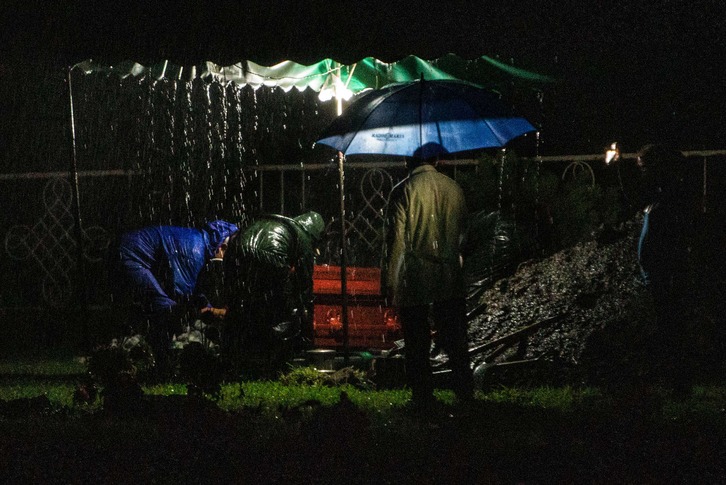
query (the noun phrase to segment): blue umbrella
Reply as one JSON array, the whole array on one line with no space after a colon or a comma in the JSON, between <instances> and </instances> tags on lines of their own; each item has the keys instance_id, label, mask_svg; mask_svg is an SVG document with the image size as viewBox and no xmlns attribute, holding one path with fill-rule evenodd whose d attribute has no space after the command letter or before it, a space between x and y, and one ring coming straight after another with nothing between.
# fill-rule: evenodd
<instances>
[{"instance_id":1,"label":"blue umbrella","mask_svg":"<svg viewBox=\"0 0 726 485\"><path fill-rule=\"evenodd\" d=\"M333 147L344 155L365 154L374 154L423 158L450 153L493 147L502 147L515 138L537 129L524 118L516 116L496 94L474 84L456 80L421 80L412 82L393 84L365 94L353 103L323 133L317 143Z\"/></svg>"}]
</instances>

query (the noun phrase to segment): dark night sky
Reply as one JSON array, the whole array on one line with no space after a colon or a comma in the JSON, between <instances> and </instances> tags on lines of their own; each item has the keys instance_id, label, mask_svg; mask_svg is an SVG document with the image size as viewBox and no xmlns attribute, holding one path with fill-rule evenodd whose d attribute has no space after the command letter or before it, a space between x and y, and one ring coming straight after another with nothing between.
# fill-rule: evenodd
<instances>
[{"instance_id":1,"label":"dark night sky","mask_svg":"<svg viewBox=\"0 0 726 485\"><path fill-rule=\"evenodd\" d=\"M546 95L544 128L545 150L560 153L593 152L614 138L624 142L626 150L635 150L644 142L669 139L683 149L721 149L726 145L726 129L720 119L726 111L726 91L722 67L726 51L726 8L720 0L664 1L645 0L601 1L563 0L525 1L451 1L436 3L409 1L253 0L175 1L119 1L115 3L81 0L49 2L44 0L3 0L0 15L0 43L5 75L15 62L29 62L44 66L67 65L89 58L111 62L129 59L148 64L165 58L184 65L209 60L226 65L245 58L265 65L288 59L307 64L328 56L345 63L369 56L392 62L410 54L429 59L451 52L468 59L485 54L521 67L557 77L562 81Z\"/></svg>"}]
</instances>

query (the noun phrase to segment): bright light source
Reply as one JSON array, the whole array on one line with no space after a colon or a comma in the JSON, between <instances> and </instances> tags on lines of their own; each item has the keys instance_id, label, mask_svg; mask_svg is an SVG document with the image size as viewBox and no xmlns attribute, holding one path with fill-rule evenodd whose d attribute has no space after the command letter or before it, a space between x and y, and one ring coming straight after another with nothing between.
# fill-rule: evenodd
<instances>
[{"instance_id":1,"label":"bright light source","mask_svg":"<svg viewBox=\"0 0 726 485\"><path fill-rule=\"evenodd\" d=\"M606 166L618 160L620 156L620 149L617 142L613 142L610 147L606 149L605 154L605 160Z\"/></svg>"},{"instance_id":2,"label":"bright light source","mask_svg":"<svg viewBox=\"0 0 726 485\"><path fill-rule=\"evenodd\" d=\"M318 96L321 101L326 102L335 99L338 101L346 101L350 100L354 93L348 88L346 83L344 83L338 75L332 75L327 78L324 84L320 90Z\"/></svg>"}]
</instances>

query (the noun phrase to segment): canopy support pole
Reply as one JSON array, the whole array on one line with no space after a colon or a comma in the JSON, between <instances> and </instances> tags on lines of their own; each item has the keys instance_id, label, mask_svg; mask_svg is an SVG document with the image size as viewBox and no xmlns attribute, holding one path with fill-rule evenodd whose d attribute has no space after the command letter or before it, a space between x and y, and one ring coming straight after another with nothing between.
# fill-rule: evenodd
<instances>
[{"instance_id":1,"label":"canopy support pole","mask_svg":"<svg viewBox=\"0 0 726 485\"><path fill-rule=\"evenodd\" d=\"M89 339L87 305L85 294L85 289L84 246L80 202L80 196L77 160L77 150L72 83L72 66L67 69L67 82L69 99L70 117L71 155L69 175L72 191L72 197L74 224L74 230L76 242L76 275L75 282L76 286L74 294L79 315L83 350L89 350L90 344Z\"/></svg>"},{"instance_id":2,"label":"canopy support pole","mask_svg":"<svg viewBox=\"0 0 726 485\"><path fill-rule=\"evenodd\" d=\"M419 104L419 108L418 112L419 118L419 147L423 147L423 106L424 84L424 76L422 72L420 75ZM421 153L423 157L423 149L421 149Z\"/></svg>"},{"instance_id":3,"label":"canopy support pole","mask_svg":"<svg viewBox=\"0 0 726 485\"><path fill-rule=\"evenodd\" d=\"M343 92L341 76L341 64L337 62L333 62L336 69L332 74L333 82L334 93L336 101L336 110L338 116L342 115L343 109L342 102Z\"/></svg>"},{"instance_id":4,"label":"canopy support pole","mask_svg":"<svg viewBox=\"0 0 726 485\"><path fill-rule=\"evenodd\" d=\"M349 333L348 310L347 281L347 255L345 213L344 171L344 163L345 157L343 153L339 151L338 154L339 176L340 200L340 218L341 224L340 228L341 232L340 241L340 254L341 258L340 262L341 276L341 315L343 330L343 340L344 362L346 366L349 364Z\"/></svg>"},{"instance_id":5,"label":"canopy support pole","mask_svg":"<svg viewBox=\"0 0 726 485\"><path fill-rule=\"evenodd\" d=\"M702 178L703 182L702 187L702 212L705 213L707 212L708 204L707 183L708 169L707 165L708 165L707 157L704 156L703 161L703 171Z\"/></svg>"}]
</instances>

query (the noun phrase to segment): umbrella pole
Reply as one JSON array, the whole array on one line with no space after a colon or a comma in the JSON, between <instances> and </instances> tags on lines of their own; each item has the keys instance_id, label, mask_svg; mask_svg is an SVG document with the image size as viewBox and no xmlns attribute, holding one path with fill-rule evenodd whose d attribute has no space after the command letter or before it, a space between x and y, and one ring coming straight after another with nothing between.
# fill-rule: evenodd
<instances>
[{"instance_id":1,"label":"umbrella pole","mask_svg":"<svg viewBox=\"0 0 726 485\"><path fill-rule=\"evenodd\" d=\"M421 72L420 78L419 101L418 111L419 119L419 147L423 147L423 106L424 84L424 76ZM423 152L423 150L420 151Z\"/></svg>"},{"instance_id":2,"label":"umbrella pole","mask_svg":"<svg viewBox=\"0 0 726 485\"><path fill-rule=\"evenodd\" d=\"M341 249L341 259L340 263L341 273L341 314L343 330L343 341L344 363L347 366L349 362L349 332L347 290L347 254L345 218L345 204L344 181L344 154L339 151L338 154L339 176L340 200L341 240L340 239Z\"/></svg>"},{"instance_id":3,"label":"umbrella pole","mask_svg":"<svg viewBox=\"0 0 726 485\"><path fill-rule=\"evenodd\" d=\"M69 174L72 190L73 214L75 224L75 237L77 242L76 247L77 252L76 256L77 262L75 299L77 308L80 312L80 321L82 336L82 340L81 344L84 351L88 350L89 342L87 315L87 308L85 294L84 247L80 202L79 181L77 163L77 150L75 126L72 81L72 66L67 73L67 82L69 99L70 117L70 132L72 153Z\"/></svg>"}]
</instances>

